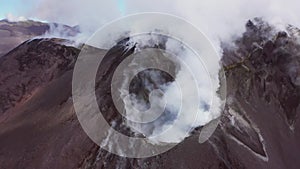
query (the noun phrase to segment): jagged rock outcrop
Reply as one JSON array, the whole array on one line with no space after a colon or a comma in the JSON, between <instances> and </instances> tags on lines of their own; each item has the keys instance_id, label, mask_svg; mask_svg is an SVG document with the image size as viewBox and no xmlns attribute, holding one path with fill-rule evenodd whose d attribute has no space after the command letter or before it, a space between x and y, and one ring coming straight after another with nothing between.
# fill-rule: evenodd
<instances>
[{"instance_id":1,"label":"jagged rock outcrop","mask_svg":"<svg viewBox=\"0 0 300 169\"><path fill-rule=\"evenodd\" d=\"M299 151L300 132L298 118L300 111L300 86L296 83L299 76L299 65L300 61L299 52L299 42L289 27L286 32L278 31L273 27L264 22L260 19L256 19L248 22L246 26L247 30L242 37L236 40L235 44L236 48L224 48L223 62L225 66L227 81L227 104L222 118L221 129L225 133L223 137L233 141L225 141L226 144L233 142L243 148L230 148L231 153L227 155L222 155L227 159L232 157L242 164L244 168L297 168L299 159L297 155ZM229 62L235 60L234 64Z\"/></svg>"}]
</instances>

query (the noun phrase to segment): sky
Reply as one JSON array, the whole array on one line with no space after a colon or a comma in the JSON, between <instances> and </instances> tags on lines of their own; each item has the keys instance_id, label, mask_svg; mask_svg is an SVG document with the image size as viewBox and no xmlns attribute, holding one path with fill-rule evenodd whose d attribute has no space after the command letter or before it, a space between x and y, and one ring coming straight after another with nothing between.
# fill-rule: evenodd
<instances>
[{"instance_id":1,"label":"sky","mask_svg":"<svg viewBox=\"0 0 300 169\"><path fill-rule=\"evenodd\" d=\"M36 5L39 0L0 0L0 19L2 19L6 18L9 14L17 17L20 16L24 15L26 13L31 10L32 7Z\"/></svg>"}]
</instances>

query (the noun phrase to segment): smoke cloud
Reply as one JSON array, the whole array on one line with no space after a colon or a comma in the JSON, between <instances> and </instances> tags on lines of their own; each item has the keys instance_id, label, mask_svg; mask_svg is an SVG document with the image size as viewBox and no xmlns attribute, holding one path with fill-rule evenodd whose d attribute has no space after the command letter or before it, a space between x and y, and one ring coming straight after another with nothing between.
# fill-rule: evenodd
<instances>
[{"instance_id":1,"label":"smoke cloud","mask_svg":"<svg viewBox=\"0 0 300 169\"><path fill-rule=\"evenodd\" d=\"M267 21L274 25L281 26L285 24L292 24L299 27L300 25L300 13L298 9L300 2L297 0L278 0L274 1L270 0L255 0L251 1L231 0L225 0L221 1L217 0L207 0L203 1L195 0L189 0L185 1L179 0L166 0L162 1L158 0L147 1L133 0L74 0L67 0L63 1L53 0L41 0L31 11L25 15L26 17L67 24L72 26L77 25L81 26L81 31L90 36L98 28L111 21L125 15L141 12L160 12L172 14L184 18L189 21L201 30L213 41L216 48L220 49L219 44L220 40L225 41L231 40L234 36L238 35L244 31L244 25L246 21L255 17L262 17Z\"/></svg>"},{"instance_id":2,"label":"smoke cloud","mask_svg":"<svg viewBox=\"0 0 300 169\"><path fill-rule=\"evenodd\" d=\"M28 19L26 17L22 16L16 16L11 13L9 13L6 15L6 19L10 22L14 22L25 21Z\"/></svg>"},{"instance_id":3,"label":"smoke cloud","mask_svg":"<svg viewBox=\"0 0 300 169\"><path fill-rule=\"evenodd\" d=\"M133 131L137 131L144 134L153 143L158 144L162 142L167 143L178 143L190 134L190 130L203 125L220 116L221 101L216 93L219 87L218 74L218 70L212 74L215 79L211 79L205 67L201 61L198 56L181 43L172 38L158 35L149 34L148 36L144 35L134 36L129 40L128 44L136 44L136 48L137 54L131 62L125 64L129 70L116 71L117 73L122 72L125 79L121 88L121 98L125 104L126 115L127 119L125 122ZM127 85L131 79L132 75L139 73L142 68L146 69L149 64L146 60L153 60L151 55L155 55L156 59L154 65L162 64L162 67L170 67L175 66L175 81L161 84L160 81L165 78L160 72L145 71L142 77L146 79L143 84L148 91L152 91L149 97L151 107L142 99L134 94L128 94ZM165 49L168 53L172 53L172 57L155 50L151 50L151 53L147 52L142 52L140 56L139 53L143 48L159 46L161 44L165 44ZM151 115L155 117L165 110L158 118L151 122L148 122L148 109ZM135 123L131 119L142 115L143 121L148 123ZM174 64L168 65L166 58L171 59ZM155 88L158 84L162 94ZM219 67L214 67L214 69L219 70ZM173 71L167 69L168 73ZM216 103L212 103L214 98ZM217 84L212 86L212 83Z\"/></svg>"}]
</instances>

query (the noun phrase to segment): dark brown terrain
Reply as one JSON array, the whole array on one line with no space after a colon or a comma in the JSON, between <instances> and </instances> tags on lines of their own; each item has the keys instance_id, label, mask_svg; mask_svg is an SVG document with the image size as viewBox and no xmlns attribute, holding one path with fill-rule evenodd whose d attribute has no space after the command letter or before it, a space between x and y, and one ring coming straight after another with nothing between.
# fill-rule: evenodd
<instances>
[{"instance_id":1,"label":"dark brown terrain","mask_svg":"<svg viewBox=\"0 0 300 169\"><path fill-rule=\"evenodd\" d=\"M88 138L80 126L74 111L71 92L72 70L80 49L63 45L60 39L38 39L25 42L0 58L0 168L154 168L170 168L197 169L201 168L222 169L300 169L300 129L298 117L300 110L300 57L299 30L291 26L284 32L279 31L259 19L247 22L245 33L232 44L223 44L224 52L222 62L226 73L227 83L227 102L221 118L221 122L213 136L206 143L198 144L199 130L193 131L194 134L166 153L154 157L143 159L130 159L119 157L102 150ZM124 53L124 46L118 45L109 51L99 50L99 54L106 55L105 65L99 69L105 73L99 74L98 81L109 86L109 80L116 65L130 53ZM117 118L113 103L108 100L103 100L106 104L105 116L110 120ZM98 87L96 92L100 95L98 99L110 98L105 86Z\"/></svg>"},{"instance_id":2,"label":"dark brown terrain","mask_svg":"<svg viewBox=\"0 0 300 169\"><path fill-rule=\"evenodd\" d=\"M2 56L22 43L27 40L35 37L44 35L46 33L55 33L59 34L58 30L59 31L63 31L65 36L73 36L79 32L78 28L76 27L72 27L55 23L46 23L29 20L27 21L15 22L11 22L7 20L0 20L0 57Z\"/></svg>"}]
</instances>

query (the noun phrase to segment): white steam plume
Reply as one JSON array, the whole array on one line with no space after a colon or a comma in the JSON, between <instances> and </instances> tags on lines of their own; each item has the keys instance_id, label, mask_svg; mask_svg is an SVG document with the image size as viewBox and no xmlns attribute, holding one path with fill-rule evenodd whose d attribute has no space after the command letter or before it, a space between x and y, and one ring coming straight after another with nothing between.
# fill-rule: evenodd
<instances>
[{"instance_id":1,"label":"white steam plume","mask_svg":"<svg viewBox=\"0 0 300 169\"><path fill-rule=\"evenodd\" d=\"M26 17L22 16L16 16L11 13L9 13L6 15L6 19L10 22L16 22L25 21L28 19Z\"/></svg>"},{"instance_id":2,"label":"white steam plume","mask_svg":"<svg viewBox=\"0 0 300 169\"><path fill-rule=\"evenodd\" d=\"M159 103L163 103L166 99L166 112L157 119L150 123L136 123L129 120L125 121L128 126L135 131L142 133L153 143L158 144L162 142L167 143L178 143L190 134L190 130L206 124L220 115L221 100L216 95L219 85L218 76L218 72L212 75L217 79L211 79L203 64L193 52L189 50L182 44L171 38L167 38L162 36L157 36L151 35L147 37L143 36L135 36L130 39L129 44L137 44L136 49L138 52L141 48L148 47L153 47L157 46L163 42L166 42L166 50L177 56L180 60L172 59L176 67L176 74L175 81L159 86L164 90L164 95L155 94L149 97L151 106L154 106L154 111L159 111L163 106ZM140 100L133 94L128 97L128 92L126 89L126 85L121 87L121 97L125 104L126 115L132 117L138 116L142 113L148 113L141 111L135 111L135 107L141 110L147 110L148 104ZM151 81L160 81L163 77L157 72L147 72L146 76L151 74ZM135 66L140 64L139 59L143 60L145 58L137 56L127 67ZM124 85L129 81L132 73L124 71L124 75L127 79L124 81ZM151 89L154 85L146 80L144 84L147 89ZM216 99L214 105L212 105L212 99ZM194 95L199 91L199 98ZM185 104L184 109L180 109L182 104ZM136 75L139 71L139 70L134 69ZM185 84L182 86L178 86L178 84ZM164 57L162 55L156 57ZM159 63L163 59L159 59ZM211 83L217 84L213 86ZM194 105L198 105L196 109ZM196 85L196 91L194 85Z\"/></svg>"},{"instance_id":3,"label":"white steam plume","mask_svg":"<svg viewBox=\"0 0 300 169\"><path fill-rule=\"evenodd\" d=\"M292 24L299 27L300 25L300 13L299 11L300 1L296 0L254 0L250 1L236 0L188 0L184 1L180 0L153 0L149 1L131 0L66 0L62 1L56 0L41 0L32 11L26 14L26 17L36 18L44 20L72 25L80 25L82 31L88 36L104 24L123 15L126 15L141 12L162 12L176 15L186 19L199 28L213 41L215 46L220 49L219 44L220 39L225 41L230 40L234 35L238 35L244 31L244 25L248 19L251 19L255 17L263 17L264 19L272 24L278 25L283 24Z\"/></svg>"}]
</instances>

